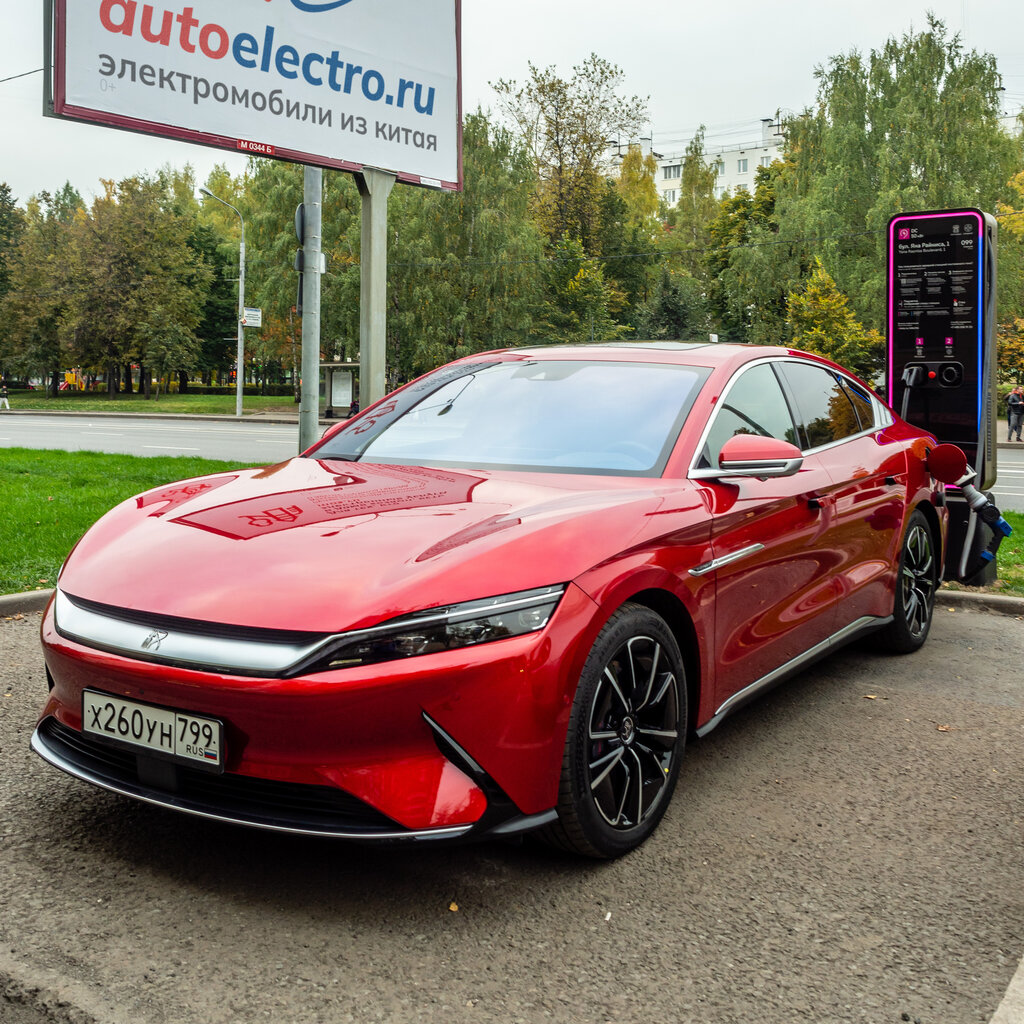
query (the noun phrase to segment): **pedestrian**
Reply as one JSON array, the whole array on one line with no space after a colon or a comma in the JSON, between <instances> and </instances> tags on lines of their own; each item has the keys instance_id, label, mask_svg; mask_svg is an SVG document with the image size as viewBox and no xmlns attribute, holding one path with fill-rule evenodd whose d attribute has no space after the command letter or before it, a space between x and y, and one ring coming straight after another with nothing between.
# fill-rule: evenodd
<instances>
[{"instance_id":1,"label":"pedestrian","mask_svg":"<svg viewBox=\"0 0 1024 1024\"><path fill-rule=\"evenodd\" d=\"M1018 385L1013 390L1008 397L1008 441L1012 440L1012 436L1016 431L1016 442L1022 442L1022 425L1024 425L1024 388Z\"/></svg>"},{"instance_id":2,"label":"pedestrian","mask_svg":"<svg viewBox=\"0 0 1024 1024\"><path fill-rule=\"evenodd\" d=\"M10 410L10 407L8 393L8 389L6 383L2 383L0 386L0 409L5 409Z\"/></svg>"}]
</instances>

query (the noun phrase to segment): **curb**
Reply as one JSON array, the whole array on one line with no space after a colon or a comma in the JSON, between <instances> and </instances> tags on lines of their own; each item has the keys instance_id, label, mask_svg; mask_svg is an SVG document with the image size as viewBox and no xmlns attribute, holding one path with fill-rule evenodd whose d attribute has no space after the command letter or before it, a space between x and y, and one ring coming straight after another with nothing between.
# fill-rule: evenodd
<instances>
[{"instance_id":1,"label":"curb","mask_svg":"<svg viewBox=\"0 0 1024 1024\"><path fill-rule=\"evenodd\" d=\"M4 595L0 595L0 618L23 614L43 611L55 591L51 589Z\"/></svg>"}]
</instances>

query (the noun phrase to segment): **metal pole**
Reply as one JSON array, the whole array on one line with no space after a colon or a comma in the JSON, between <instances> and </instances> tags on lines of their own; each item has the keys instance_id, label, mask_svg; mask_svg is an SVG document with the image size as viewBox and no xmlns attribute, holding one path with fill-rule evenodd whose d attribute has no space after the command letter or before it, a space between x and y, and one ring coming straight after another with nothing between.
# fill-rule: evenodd
<instances>
[{"instance_id":1,"label":"metal pole","mask_svg":"<svg viewBox=\"0 0 1024 1024\"><path fill-rule=\"evenodd\" d=\"M236 375L236 416L241 417L243 413L244 367L244 327L245 253L245 228L244 219L239 210L204 187L200 187L199 191L203 196L213 199L232 210L239 218L241 226L241 234L239 252L239 293L237 331Z\"/></svg>"},{"instance_id":2,"label":"metal pole","mask_svg":"<svg viewBox=\"0 0 1024 1024\"><path fill-rule=\"evenodd\" d=\"M239 252L239 299L236 360L237 364L236 377L236 417L240 418L243 414L244 374L244 329L245 307L245 231L244 220L239 213L241 224L241 238Z\"/></svg>"},{"instance_id":3,"label":"metal pole","mask_svg":"<svg viewBox=\"0 0 1024 1024\"><path fill-rule=\"evenodd\" d=\"M394 173L367 167L355 176L362 200L360 275L360 372L359 391L360 407L364 409L384 396L386 387L387 218L387 200L397 178Z\"/></svg>"},{"instance_id":4,"label":"metal pole","mask_svg":"<svg viewBox=\"0 0 1024 1024\"><path fill-rule=\"evenodd\" d=\"M321 302L322 206L322 170L318 167L304 166L304 231L303 246L304 254L302 320L301 385L299 423L299 452L304 451L317 440L319 427L319 401Z\"/></svg>"}]
</instances>

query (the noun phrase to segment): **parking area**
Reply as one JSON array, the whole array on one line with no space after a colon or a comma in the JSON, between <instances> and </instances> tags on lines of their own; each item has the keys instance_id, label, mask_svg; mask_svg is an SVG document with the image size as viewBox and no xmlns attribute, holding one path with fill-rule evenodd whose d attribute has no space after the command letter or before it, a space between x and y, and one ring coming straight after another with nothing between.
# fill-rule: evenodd
<instances>
[{"instance_id":1,"label":"parking area","mask_svg":"<svg viewBox=\"0 0 1024 1024\"><path fill-rule=\"evenodd\" d=\"M366 849L223 827L132 803L85 786L44 765L27 747L45 689L35 613L0 623L0 1020L113 1024L518 1021L715 1024L919 1021L923 1024L989 1024L1024 951L1024 623L1010 616L949 608L941 603L926 649L905 659L875 654L869 641L834 656L745 709L689 748L673 806L651 842L621 861L600 865L555 855L531 844Z\"/></svg>"}]
</instances>

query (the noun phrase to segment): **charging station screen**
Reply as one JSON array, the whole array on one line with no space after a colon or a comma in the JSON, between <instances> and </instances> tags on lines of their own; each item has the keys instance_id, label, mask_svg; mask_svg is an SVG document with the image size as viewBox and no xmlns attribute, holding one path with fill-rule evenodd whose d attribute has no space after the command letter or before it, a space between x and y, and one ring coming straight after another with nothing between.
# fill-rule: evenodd
<instances>
[{"instance_id":1,"label":"charging station screen","mask_svg":"<svg viewBox=\"0 0 1024 1024\"><path fill-rule=\"evenodd\" d=\"M906 402L906 420L935 434L939 441L961 445L973 465L981 429L984 278L983 274L984 220L977 210L896 216L889 224L889 357L888 400L899 413L904 409L903 373L908 366L920 367L919 384L912 388Z\"/></svg>"}]
</instances>

